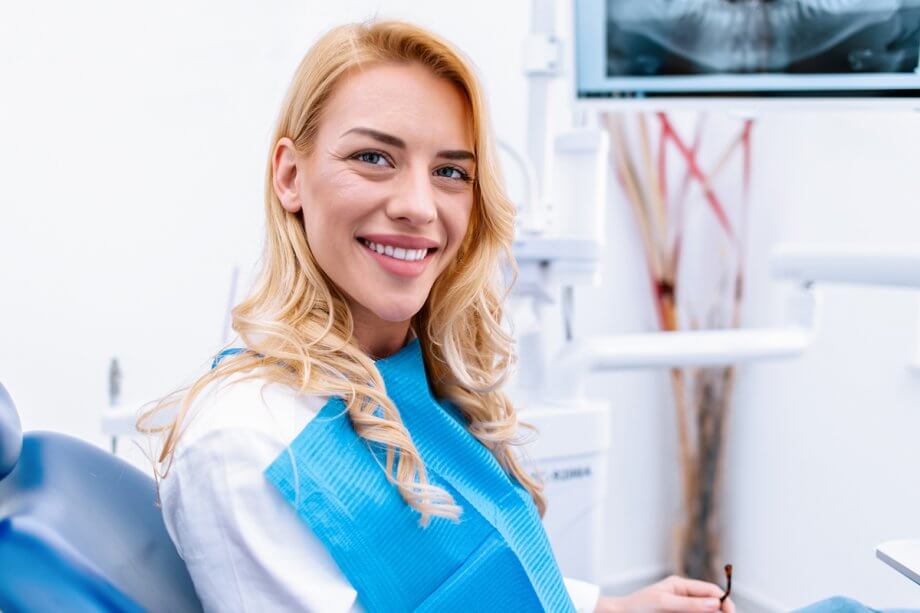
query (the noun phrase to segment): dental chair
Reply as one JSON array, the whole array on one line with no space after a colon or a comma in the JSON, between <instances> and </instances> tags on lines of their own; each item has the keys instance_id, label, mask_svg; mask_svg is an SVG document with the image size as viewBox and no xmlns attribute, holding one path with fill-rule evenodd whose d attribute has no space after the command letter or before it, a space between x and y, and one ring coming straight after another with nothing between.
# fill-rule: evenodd
<instances>
[{"instance_id":1,"label":"dental chair","mask_svg":"<svg viewBox=\"0 0 920 613\"><path fill-rule=\"evenodd\" d=\"M119 458L71 436L48 432L30 432L23 436L17 411L4 387L0 384L0 611L7 613L49 611L87 612L104 611L157 611L180 612L202 611L187 570L167 533L156 500L154 480Z\"/></svg>"}]
</instances>

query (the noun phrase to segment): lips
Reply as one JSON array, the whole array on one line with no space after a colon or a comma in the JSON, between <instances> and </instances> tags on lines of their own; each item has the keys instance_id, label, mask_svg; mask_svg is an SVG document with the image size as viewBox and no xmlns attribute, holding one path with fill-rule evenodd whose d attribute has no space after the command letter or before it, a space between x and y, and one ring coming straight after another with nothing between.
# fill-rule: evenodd
<instances>
[{"instance_id":1,"label":"lips","mask_svg":"<svg viewBox=\"0 0 920 613\"><path fill-rule=\"evenodd\" d=\"M371 257L384 270L398 277L411 278L420 276L426 269L433 257L434 248L408 249L390 246L384 247L361 238L356 239L361 249Z\"/></svg>"}]
</instances>

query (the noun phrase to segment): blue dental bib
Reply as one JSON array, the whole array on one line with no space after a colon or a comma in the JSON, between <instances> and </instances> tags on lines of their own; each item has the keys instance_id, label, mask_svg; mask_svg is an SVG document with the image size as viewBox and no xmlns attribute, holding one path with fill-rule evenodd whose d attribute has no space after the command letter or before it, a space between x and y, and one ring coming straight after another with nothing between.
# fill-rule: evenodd
<instances>
[{"instance_id":1,"label":"blue dental bib","mask_svg":"<svg viewBox=\"0 0 920 613\"><path fill-rule=\"evenodd\" d=\"M385 455L381 446L370 444L356 435L341 398L333 398L264 472L269 481L274 484L323 543L358 594L359 603L368 611L574 611L535 507L527 491L505 473L491 453L466 430L459 412L449 402L440 402L431 395L418 338L412 341L396 354L376 363L394 402L425 463L430 481L448 491L463 509L459 522L434 516L427 528L419 527L419 514L404 502L381 468Z\"/></svg>"}]
</instances>

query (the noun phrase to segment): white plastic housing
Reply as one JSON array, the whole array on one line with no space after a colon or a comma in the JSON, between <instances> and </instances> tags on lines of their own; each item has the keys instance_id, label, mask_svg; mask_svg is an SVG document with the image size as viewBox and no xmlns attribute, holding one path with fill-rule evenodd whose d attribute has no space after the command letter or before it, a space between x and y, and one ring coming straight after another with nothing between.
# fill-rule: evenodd
<instances>
[{"instance_id":1,"label":"white plastic housing","mask_svg":"<svg viewBox=\"0 0 920 613\"><path fill-rule=\"evenodd\" d=\"M539 476L544 483L548 506L543 521L563 576L599 583L601 576L601 550L605 519L607 470L611 434L609 408L605 402L585 401L562 408L540 405L522 410L519 415L520 420L536 427L540 436L524 447L525 461L531 473Z\"/></svg>"}]
</instances>

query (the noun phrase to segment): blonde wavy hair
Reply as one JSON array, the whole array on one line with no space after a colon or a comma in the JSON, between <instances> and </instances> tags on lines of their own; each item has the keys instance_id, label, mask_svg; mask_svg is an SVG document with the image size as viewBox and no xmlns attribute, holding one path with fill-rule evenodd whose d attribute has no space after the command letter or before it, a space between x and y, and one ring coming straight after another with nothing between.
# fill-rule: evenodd
<instances>
[{"instance_id":1,"label":"blonde wavy hair","mask_svg":"<svg viewBox=\"0 0 920 613\"><path fill-rule=\"evenodd\" d=\"M266 235L261 270L248 297L232 310L232 326L250 351L226 358L186 389L176 391L139 416L138 430L164 436L157 464L167 466L158 479L167 476L190 404L207 385L234 374L255 371L240 379L258 378L290 385L300 393L341 396L356 433L366 441L386 447L386 475L405 501L420 513L422 526L433 516L458 519L462 510L447 491L429 483L426 468L373 360L360 350L353 335L353 319L342 293L318 266L307 241L301 213L290 214L282 206L274 190L271 152L280 138L290 137L298 151L308 153L317 133L325 105L339 79L350 69L380 62L417 63L456 85L468 101L477 167L470 223L456 257L435 282L425 303L410 323L418 336L430 384L437 397L451 401L464 414L469 432L490 450L504 470L527 489L542 516L545 506L541 485L524 470L510 447L520 442L515 408L500 389L515 361L512 336L502 328L503 306L509 288L502 282L501 265L508 262L516 275L511 249L515 208L504 192L489 131L483 93L471 65L448 42L417 26L393 20L338 26L321 37L301 61L286 96L272 140L265 184ZM179 406L173 420L152 428L146 424L165 408Z\"/></svg>"}]
</instances>

